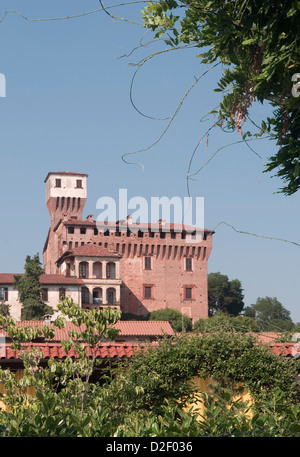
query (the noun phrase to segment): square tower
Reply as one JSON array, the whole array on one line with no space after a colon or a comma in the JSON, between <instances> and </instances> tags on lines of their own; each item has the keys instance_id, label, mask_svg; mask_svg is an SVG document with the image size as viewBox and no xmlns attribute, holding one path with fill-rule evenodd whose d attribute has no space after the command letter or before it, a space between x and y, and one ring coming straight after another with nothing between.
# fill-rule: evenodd
<instances>
[{"instance_id":1,"label":"square tower","mask_svg":"<svg viewBox=\"0 0 300 457\"><path fill-rule=\"evenodd\" d=\"M70 218L74 218L80 220L82 219L82 213L87 197L87 174L66 171L64 172L49 172L45 180L46 188L46 203L51 219L51 228L55 227L58 222L65 217Z\"/></svg>"}]
</instances>

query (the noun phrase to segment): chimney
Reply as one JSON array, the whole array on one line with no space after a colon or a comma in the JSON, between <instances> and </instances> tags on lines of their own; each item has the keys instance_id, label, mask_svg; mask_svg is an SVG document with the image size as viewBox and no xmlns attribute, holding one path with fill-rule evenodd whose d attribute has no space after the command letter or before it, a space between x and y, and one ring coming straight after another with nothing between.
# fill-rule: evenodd
<instances>
[{"instance_id":1,"label":"chimney","mask_svg":"<svg viewBox=\"0 0 300 457\"><path fill-rule=\"evenodd\" d=\"M133 219L131 214L127 216L127 224L130 225L132 224Z\"/></svg>"},{"instance_id":2,"label":"chimney","mask_svg":"<svg viewBox=\"0 0 300 457\"><path fill-rule=\"evenodd\" d=\"M45 325L49 325L47 326L51 325L51 318L52 316L48 314L49 315L45 315L44 317L44 321Z\"/></svg>"},{"instance_id":3,"label":"chimney","mask_svg":"<svg viewBox=\"0 0 300 457\"><path fill-rule=\"evenodd\" d=\"M93 222L94 216L92 215L88 215L86 219L90 222Z\"/></svg>"}]
</instances>

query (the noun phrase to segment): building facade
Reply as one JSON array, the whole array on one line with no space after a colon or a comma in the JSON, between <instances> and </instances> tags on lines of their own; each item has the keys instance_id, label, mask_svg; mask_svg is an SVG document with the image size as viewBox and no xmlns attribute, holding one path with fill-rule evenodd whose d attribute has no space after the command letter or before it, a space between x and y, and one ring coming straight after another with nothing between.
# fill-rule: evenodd
<instances>
[{"instance_id":1,"label":"building facade","mask_svg":"<svg viewBox=\"0 0 300 457\"><path fill-rule=\"evenodd\" d=\"M82 215L87 196L87 175L82 173L64 172L49 172L45 180L46 190L46 203L50 216L50 226L43 251L44 273L42 281L53 281L57 277L57 284L48 284L48 298L45 302L55 307L62 282L66 283L64 296L72 296L79 305L86 308L112 306L120 309L124 313L146 315L152 311L163 308L173 308L190 317L194 321L208 317L207 274L207 262L211 252L213 231L202 228L197 229L178 224L168 224L159 219L156 224L134 223L130 214L126 220L107 222L95 221L92 214L83 219ZM0 274L0 293L12 307L11 299L7 295L16 300L11 289L12 284L6 284ZM12 316L18 316L17 303L14 300ZM190 230L194 231L192 236Z\"/></svg>"}]
</instances>

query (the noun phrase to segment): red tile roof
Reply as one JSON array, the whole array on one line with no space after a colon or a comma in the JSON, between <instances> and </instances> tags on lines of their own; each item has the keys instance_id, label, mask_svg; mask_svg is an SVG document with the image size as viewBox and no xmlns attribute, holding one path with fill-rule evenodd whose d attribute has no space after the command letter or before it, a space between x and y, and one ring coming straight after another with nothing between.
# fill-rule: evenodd
<instances>
[{"instance_id":1,"label":"red tile roof","mask_svg":"<svg viewBox=\"0 0 300 457\"><path fill-rule=\"evenodd\" d=\"M120 330L119 335L124 336L151 336L155 337L174 334L173 330L169 322L165 321L118 321L113 327ZM50 329L54 330L55 334L53 339L45 340L51 342L55 341L58 342L69 337L69 330L78 330L78 327L71 322L67 321L64 328L60 329L56 327L52 324L48 325ZM16 323L18 327L22 328L26 327L41 328L45 325L45 321L17 321ZM7 336L6 331L1 331L3 336ZM81 326L81 331L85 326Z\"/></svg>"},{"instance_id":2,"label":"red tile roof","mask_svg":"<svg viewBox=\"0 0 300 457\"><path fill-rule=\"evenodd\" d=\"M289 356L295 357L295 353L299 353L298 358L300 355L300 347L297 343L293 342L288 342L290 343L272 343L268 345L269 347L272 351L273 352L278 355Z\"/></svg>"},{"instance_id":3,"label":"red tile roof","mask_svg":"<svg viewBox=\"0 0 300 457\"><path fill-rule=\"evenodd\" d=\"M190 226L185 224L175 223L166 223L165 224L157 223L132 223L128 224L128 228L136 232L140 230L149 231L147 230L157 231L157 232L161 229L166 232L171 231L180 232L186 230L192 232L196 230L201 231L203 230L207 233L214 233L213 230L198 228L200 227ZM62 222L63 224L68 226L69 225L78 226L87 225L99 228L99 229L108 230L111 228L114 230L119 226L127 229L127 225L126 221L122 224L117 222L109 221L102 221L80 220L70 219Z\"/></svg>"},{"instance_id":4,"label":"red tile roof","mask_svg":"<svg viewBox=\"0 0 300 457\"><path fill-rule=\"evenodd\" d=\"M121 257L119 254L114 251L110 250L107 248L89 243L84 245L83 245L76 248L72 250L69 250L64 253L62 257L71 256L79 256L100 257Z\"/></svg>"},{"instance_id":5,"label":"red tile roof","mask_svg":"<svg viewBox=\"0 0 300 457\"><path fill-rule=\"evenodd\" d=\"M76 285L83 284L83 280L73 277L67 277L63 275L57 274L43 274L40 276L40 280L41 284L51 284L72 285ZM12 274L14 273L0 273L0 284L13 284L15 281L14 276L24 276L24 273L20 274L18 273Z\"/></svg>"},{"instance_id":6,"label":"red tile roof","mask_svg":"<svg viewBox=\"0 0 300 457\"><path fill-rule=\"evenodd\" d=\"M14 280L14 275L23 276L24 276L24 274L20 274L16 273L15 274L11 273L0 273L0 284L10 284L14 283L15 279Z\"/></svg>"},{"instance_id":7,"label":"red tile roof","mask_svg":"<svg viewBox=\"0 0 300 457\"><path fill-rule=\"evenodd\" d=\"M43 353L43 359L55 358L62 359L66 357L72 357L77 358L78 356L73 347L67 354L60 343L51 342L39 343L34 343L32 342L27 344L22 344L21 349L19 350L12 349L11 344L6 344L5 349L0 351L0 360L8 359L13 360L19 359L19 355L20 351L29 349L35 347L39 351ZM90 349L90 356L96 356L96 358L127 358L132 356L135 351L142 347L142 344L124 343L115 343L101 343L97 350Z\"/></svg>"},{"instance_id":8,"label":"red tile roof","mask_svg":"<svg viewBox=\"0 0 300 457\"><path fill-rule=\"evenodd\" d=\"M113 326L121 331L120 332L119 335L126 336L154 336L173 335L174 333L173 329L171 325L168 321L119 321Z\"/></svg>"},{"instance_id":9,"label":"red tile roof","mask_svg":"<svg viewBox=\"0 0 300 457\"><path fill-rule=\"evenodd\" d=\"M73 348L67 353L64 350L60 342L45 341L47 342L36 343L32 342L27 343L23 343L20 350L11 349L12 348L10 343L5 343L5 348L1 347L0 356L0 362L6 360L15 360L19 359L19 352L26 349L27 350L33 347L37 348L39 352L43 352L43 358L56 358L61 359L67 357L78 357ZM137 351L146 347L146 345L142 343L124 343L111 342L107 343L101 343L96 352L96 358L128 358L133 356L135 351ZM296 352L300 354L300 345L293 343L278 343L269 345L270 349L277 355L295 357ZM90 357L95 354L91 348ZM151 345L156 345L156 343L151 343Z\"/></svg>"}]
</instances>

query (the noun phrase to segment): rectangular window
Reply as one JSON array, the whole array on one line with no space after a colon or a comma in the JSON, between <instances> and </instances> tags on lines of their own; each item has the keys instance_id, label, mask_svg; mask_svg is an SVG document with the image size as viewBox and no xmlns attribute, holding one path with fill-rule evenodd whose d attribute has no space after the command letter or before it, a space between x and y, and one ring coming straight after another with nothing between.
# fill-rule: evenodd
<instances>
[{"instance_id":1,"label":"rectangular window","mask_svg":"<svg viewBox=\"0 0 300 457\"><path fill-rule=\"evenodd\" d=\"M76 188L82 188L82 180L76 180Z\"/></svg>"},{"instance_id":2,"label":"rectangular window","mask_svg":"<svg viewBox=\"0 0 300 457\"><path fill-rule=\"evenodd\" d=\"M186 287L185 290L185 299L192 299L192 287Z\"/></svg>"},{"instance_id":3,"label":"rectangular window","mask_svg":"<svg viewBox=\"0 0 300 457\"><path fill-rule=\"evenodd\" d=\"M86 234L86 228L81 227L80 230L80 234Z\"/></svg>"},{"instance_id":4,"label":"rectangular window","mask_svg":"<svg viewBox=\"0 0 300 457\"><path fill-rule=\"evenodd\" d=\"M42 291L42 300L46 302L48 301L48 290L47 288L43 288Z\"/></svg>"},{"instance_id":5,"label":"rectangular window","mask_svg":"<svg viewBox=\"0 0 300 457\"><path fill-rule=\"evenodd\" d=\"M60 288L59 291L59 298L60 300L65 298L66 294L66 290L64 288Z\"/></svg>"},{"instance_id":6,"label":"rectangular window","mask_svg":"<svg viewBox=\"0 0 300 457\"><path fill-rule=\"evenodd\" d=\"M74 234L74 227L68 227L68 233L70 234Z\"/></svg>"},{"instance_id":7,"label":"rectangular window","mask_svg":"<svg viewBox=\"0 0 300 457\"><path fill-rule=\"evenodd\" d=\"M144 257L144 269L147 270L151 270L152 266L151 257Z\"/></svg>"},{"instance_id":8,"label":"rectangular window","mask_svg":"<svg viewBox=\"0 0 300 457\"><path fill-rule=\"evenodd\" d=\"M151 299L149 298L153 298L152 295L153 295L152 292L152 286L144 286L144 298Z\"/></svg>"},{"instance_id":9,"label":"rectangular window","mask_svg":"<svg viewBox=\"0 0 300 457\"><path fill-rule=\"evenodd\" d=\"M87 278L87 264L85 262L81 262L79 265L79 277L82 278Z\"/></svg>"},{"instance_id":10,"label":"rectangular window","mask_svg":"<svg viewBox=\"0 0 300 457\"><path fill-rule=\"evenodd\" d=\"M8 288L6 287L0 287L0 300L3 301L8 301Z\"/></svg>"},{"instance_id":11,"label":"rectangular window","mask_svg":"<svg viewBox=\"0 0 300 457\"><path fill-rule=\"evenodd\" d=\"M82 305L83 304L89 304L89 293L88 289L83 288L81 292Z\"/></svg>"},{"instance_id":12,"label":"rectangular window","mask_svg":"<svg viewBox=\"0 0 300 457\"><path fill-rule=\"evenodd\" d=\"M61 186L61 179L55 179L55 187L56 187L60 188Z\"/></svg>"},{"instance_id":13,"label":"rectangular window","mask_svg":"<svg viewBox=\"0 0 300 457\"><path fill-rule=\"evenodd\" d=\"M189 258L189 257L185 259L185 270L188 271L192 271L192 258Z\"/></svg>"}]
</instances>

